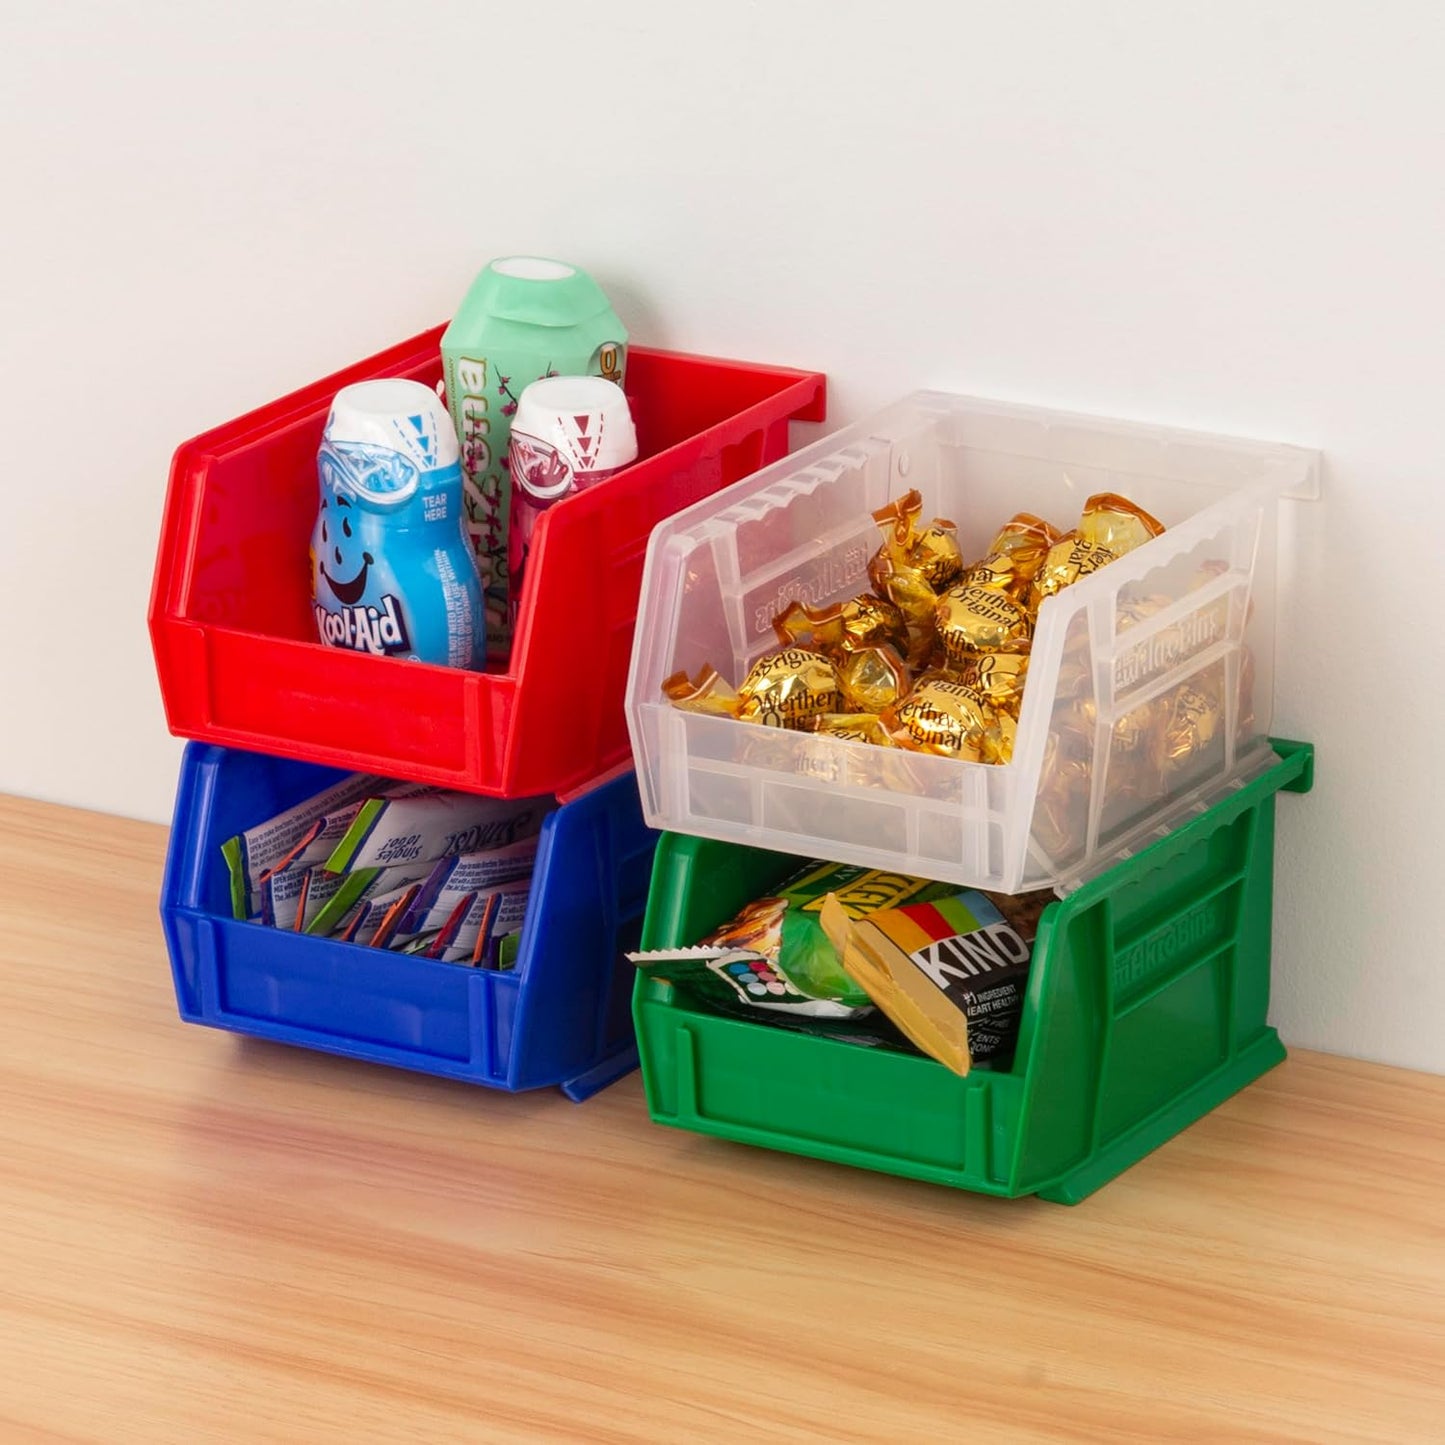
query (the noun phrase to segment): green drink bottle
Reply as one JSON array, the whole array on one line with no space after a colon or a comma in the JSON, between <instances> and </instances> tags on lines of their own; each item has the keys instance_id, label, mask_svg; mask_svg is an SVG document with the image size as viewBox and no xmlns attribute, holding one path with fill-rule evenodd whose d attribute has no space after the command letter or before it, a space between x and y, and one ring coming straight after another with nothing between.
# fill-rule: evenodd
<instances>
[{"instance_id":1,"label":"green drink bottle","mask_svg":"<svg viewBox=\"0 0 1445 1445\"><path fill-rule=\"evenodd\" d=\"M510 651L508 552L511 485L507 468L511 423L518 397L530 382L548 375L600 375L621 385L624 381L627 334L600 287L583 271L566 263L535 257L510 257L491 262L473 282L441 340L447 401L461 451L468 533L477 549L485 609L488 660L503 661Z\"/></svg>"}]
</instances>

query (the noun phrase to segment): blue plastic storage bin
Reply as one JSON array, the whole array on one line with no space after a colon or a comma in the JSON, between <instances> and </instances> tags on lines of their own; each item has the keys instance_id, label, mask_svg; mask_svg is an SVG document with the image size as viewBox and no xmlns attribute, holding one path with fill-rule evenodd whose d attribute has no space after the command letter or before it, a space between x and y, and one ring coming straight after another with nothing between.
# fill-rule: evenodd
<instances>
[{"instance_id":1,"label":"blue plastic storage bin","mask_svg":"<svg viewBox=\"0 0 1445 1445\"><path fill-rule=\"evenodd\" d=\"M514 970L493 972L278 930L232 918L221 842L327 786L344 774L332 768L191 742L184 753L162 894L162 917L181 1017L191 1022L512 1091L559 1085L570 1098L581 1101L637 1065L630 1009L632 969L622 955L638 945L657 835L643 823L635 776L629 772L564 805L546 820L541 833L532 897Z\"/></svg>"}]
</instances>

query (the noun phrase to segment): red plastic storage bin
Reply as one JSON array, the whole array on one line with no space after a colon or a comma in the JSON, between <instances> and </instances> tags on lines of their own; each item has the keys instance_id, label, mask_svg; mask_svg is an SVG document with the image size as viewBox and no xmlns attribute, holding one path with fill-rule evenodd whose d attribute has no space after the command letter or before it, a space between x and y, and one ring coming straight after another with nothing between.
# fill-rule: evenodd
<instances>
[{"instance_id":1,"label":"red plastic storage bin","mask_svg":"<svg viewBox=\"0 0 1445 1445\"><path fill-rule=\"evenodd\" d=\"M823 420L826 382L822 374L631 348L626 386L637 423L640 460L621 474L544 512L538 522L510 660L503 671L469 672L327 648L315 641L307 551L316 500L315 457L332 396L344 384L376 377L407 377L433 385L440 379L439 327L187 442L174 455L148 620L170 730L188 738L492 795L566 793L631 759L623 702L646 544L656 523L787 453L789 420Z\"/></svg>"}]
</instances>

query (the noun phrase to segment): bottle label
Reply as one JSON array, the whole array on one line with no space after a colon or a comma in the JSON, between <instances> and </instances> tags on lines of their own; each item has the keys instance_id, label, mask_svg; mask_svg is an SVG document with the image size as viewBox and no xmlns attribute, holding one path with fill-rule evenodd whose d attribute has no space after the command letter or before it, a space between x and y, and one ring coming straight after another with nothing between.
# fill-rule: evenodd
<instances>
[{"instance_id":1,"label":"bottle label","mask_svg":"<svg viewBox=\"0 0 1445 1445\"><path fill-rule=\"evenodd\" d=\"M400 600L395 594L386 594L380 600L380 606L352 605L330 610L317 601L313 606L319 635L328 646L348 648L376 655L404 654L411 651L411 644Z\"/></svg>"}]
</instances>

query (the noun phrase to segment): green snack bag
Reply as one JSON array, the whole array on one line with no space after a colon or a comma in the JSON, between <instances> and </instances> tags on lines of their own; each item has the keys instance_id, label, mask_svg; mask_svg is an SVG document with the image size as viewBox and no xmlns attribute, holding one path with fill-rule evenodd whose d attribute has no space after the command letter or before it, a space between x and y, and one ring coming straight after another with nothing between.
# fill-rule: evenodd
<instances>
[{"instance_id":1,"label":"green snack bag","mask_svg":"<svg viewBox=\"0 0 1445 1445\"><path fill-rule=\"evenodd\" d=\"M823 901L833 894L848 917L857 918L910 901L925 901L952 893L952 886L888 871L818 861L810 862L771 895L752 901L693 948L634 953L627 956L648 974L671 981L712 1002L742 1003L801 1016L847 1018L871 1007L870 997L845 971L820 922Z\"/></svg>"}]
</instances>

